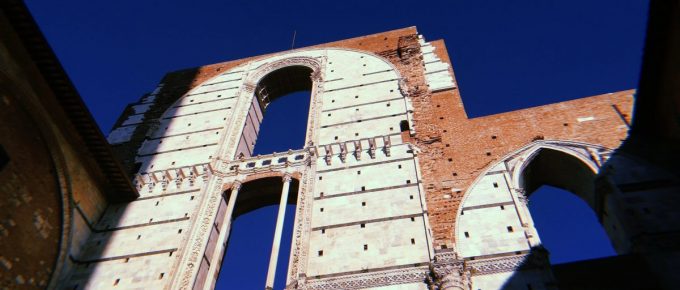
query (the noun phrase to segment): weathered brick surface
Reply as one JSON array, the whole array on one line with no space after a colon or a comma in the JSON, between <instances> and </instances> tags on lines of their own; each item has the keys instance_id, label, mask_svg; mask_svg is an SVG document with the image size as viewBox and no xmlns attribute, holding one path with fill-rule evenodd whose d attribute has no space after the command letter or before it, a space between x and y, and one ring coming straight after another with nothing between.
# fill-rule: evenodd
<instances>
[{"instance_id":1,"label":"weathered brick surface","mask_svg":"<svg viewBox=\"0 0 680 290\"><path fill-rule=\"evenodd\" d=\"M414 118L412 126L416 133L411 139L421 152L418 156L422 173L422 181L427 194L427 205L436 248L453 245L453 228L455 224L456 212L464 193L480 173L506 155L537 139L577 141L601 145L612 149L617 148L627 134L633 103L632 90L586 98L477 118L467 118L458 88L432 93L428 88L425 80L423 59L415 26L403 29L319 45L311 47L338 47L372 52L390 61L399 71L403 78L401 89L411 100L414 108ZM262 56L258 56L169 73L163 80L165 86L160 92L153 107L145 114L145 120L157 119L177 99L199 84L229 69ZM131 141L115 146L122 159L131 167L136 151L149 128L140 126ZM443 40L430 42L436 48L435 52L442 61L451 64ZM592 121L577 122L577 118L594 116ZM445 198L444 194L451 194L452 198Z\"/></svg>"}]
</instances>

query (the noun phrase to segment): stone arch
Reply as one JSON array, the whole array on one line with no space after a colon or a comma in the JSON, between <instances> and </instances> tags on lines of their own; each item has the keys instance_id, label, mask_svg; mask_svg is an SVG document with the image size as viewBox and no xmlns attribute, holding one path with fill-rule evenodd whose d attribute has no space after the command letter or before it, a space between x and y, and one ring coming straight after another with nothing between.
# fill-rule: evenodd
<instances>
[{"instance_id":1,"label":"stone arch","mask_svg":"<svg viewBox=\"0 0 680 290\"><path fill-rule=\"evenodd\" d=\"M490 166L473 182L464 195L457 213L455 236L457 253L463 257L485 256L529 251L533 247L541 245L527 206L527 196L542 185L549 185L565 189L575 194L585 201L602 220L600 209L602 202L595 192L594 187L595 177L602 163L611 154L611 150L598 145L569 141L537 140L505 156L498 162ZM488 211L485 216L487 224L467 225L466 216L475 215L475 211ZM483 245L473 246L469 244L481 235L486 235L487 242L500 245L495 250L482 249ZM495 236L503 237L506 232L521 232L512 242L499 240L495 240ZM495 230L485 232L487 227ZM608 233L612 240L614 235Z\"/></svg>"}]
</instances>

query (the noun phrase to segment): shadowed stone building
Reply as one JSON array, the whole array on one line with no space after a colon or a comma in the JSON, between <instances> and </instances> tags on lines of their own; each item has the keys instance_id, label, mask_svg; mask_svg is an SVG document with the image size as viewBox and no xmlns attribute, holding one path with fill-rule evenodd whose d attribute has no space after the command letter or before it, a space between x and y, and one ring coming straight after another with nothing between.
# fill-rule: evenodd
<instances>
[{"instance_id":1,"label":"shadowed stone building","mask_svg":"<svg viewBox=\"0 0 680 290\"><path fill-rule=\"evenodd\" d=\"M0 244L1 285L9 288L38 286L68 289L212 289L216 283L234 217L267 205L280 205L266 286L272 287L276 263L287 263L286 289L674 289L679 282L671 273L678 271L678 193L677 148L679 136L677 72L671 69L679 61L671 48L678 48L677 5L653 3L640 88L473 119L466 116L444 41L429 41L412 27L277 53L168 73L153 91L127 107L108 137L108 146L21 3L3 4L2 80L0 179L5 200L0 206L8 215L2 222ZM576 194L594 210L620 256L551 267L525 201L541 185L557 186ZM269 102L297 90L311 92L304 148L263 156L251 156ZM290 261L277 261L285 204L296 204ZM646 275L642 282L620 280L621 275ZM28 241L42 241L38 252Z\"/></svg>"}]
</instances>

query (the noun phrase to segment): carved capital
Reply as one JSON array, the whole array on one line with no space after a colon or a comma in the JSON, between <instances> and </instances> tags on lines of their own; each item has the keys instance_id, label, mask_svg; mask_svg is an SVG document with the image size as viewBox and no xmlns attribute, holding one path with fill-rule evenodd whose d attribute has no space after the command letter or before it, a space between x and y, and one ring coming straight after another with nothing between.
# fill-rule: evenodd
<instances>
[{"instance_id":1,"label":"carved capital","mask_svg":"<svg viewBox=\"0 0 680 290\"><path fill-rule=\"evenodd\" d=\"M286 173L282 178L284 183L289 183L291 181L292 177L290 173Z\"/></svg>"},{"instance_id":2,"label":"carved capital","mask_svg":"<svg viewBox=\"0 0 680 290\"><path fill-rule=\"evenodd\" d=\"M237 180L232 183L232 188L231 186L232 192L234 192L239 191L242 185L242 182Z\"/></svg>"},{"instance_id":3,"label":"carved capital","mask_svg":"<svg viewBox=\"0 0 680 290\"><path fill-rule=\"evenodd\" d=\"M443 276L441 279L441 283L440 290L471 290L470 275L470 271L458 270L456 269Z\"/></svg>"}]
</instances>

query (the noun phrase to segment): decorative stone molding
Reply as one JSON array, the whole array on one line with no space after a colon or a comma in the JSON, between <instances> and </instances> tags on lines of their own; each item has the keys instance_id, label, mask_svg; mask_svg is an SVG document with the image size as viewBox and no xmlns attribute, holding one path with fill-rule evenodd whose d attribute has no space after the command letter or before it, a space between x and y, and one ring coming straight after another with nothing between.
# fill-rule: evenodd
<instances>
[{"instance_id":1,"label":"decorative stone molding","mask_svg":"<svg viewBox=\"0 0 680 290\"><path fill-rule=\"evenodd\" d=\"M307 280L306 285L302 285L298 289L316 290L345 289L360 289L373 287L395 285L413 283L421 283L425 281L427 277L428 268L424 266L420 267L413 267L405 269L399 269L350 275L334 278L330 278Z\"/></svg>"}]
</instances>

